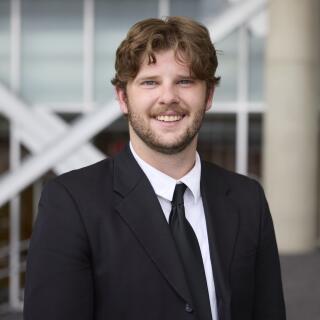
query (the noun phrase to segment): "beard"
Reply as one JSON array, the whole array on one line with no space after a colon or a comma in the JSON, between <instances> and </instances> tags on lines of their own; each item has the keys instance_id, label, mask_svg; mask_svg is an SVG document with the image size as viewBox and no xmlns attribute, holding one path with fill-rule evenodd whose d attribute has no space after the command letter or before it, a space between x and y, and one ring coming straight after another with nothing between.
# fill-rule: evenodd
<instances>
[{"instance_id":1,"label":"beard","mask_svg":"<svg viewBox=\"0 0 320 320\"><path fill-rule=\"evenodd\" d=\"M136 134L147 146L156 151L163 154L171 155L176 154L184 150L194 140L200 129L206 111L205 104L202 109L198 110L195 114L192 122L183 132L178 135L174 141L168 142L164 140L162 134L157 132L151 128L148 122L143 115L132 110L130 105L128 102L128 117L129 123L131 127ZM154 119L156 116L169 110L173 110L179 114L186 116L190 114L180 107L166 107L158 110L147 116Z\"/></svg>"}]
</instances>

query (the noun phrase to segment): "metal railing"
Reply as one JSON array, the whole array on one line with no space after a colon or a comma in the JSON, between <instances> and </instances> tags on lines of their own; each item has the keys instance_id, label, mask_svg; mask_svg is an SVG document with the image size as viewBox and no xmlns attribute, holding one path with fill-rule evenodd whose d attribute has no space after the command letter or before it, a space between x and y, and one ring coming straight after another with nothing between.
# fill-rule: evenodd
<instances>
[{"instance_id":1,"label":"metal railing","mask_svg":"<svg viewBox=\"0 0 320 320\"><path fill-rule=\"evenodd\" d=\"M36 154L36 155L27 160L14 172L9 173L0 179L0 206L1 206L33 181L39 177L52 167L55 167L58 173L64 172L97 161L102 158L102 154L93 147L87 145L78 150L77 149L120 116L120 112L117 107L115 101L111 102L108 106L102 107L89 114L85 114L79 122L71 127L67 131L67 125L62 123L57 116L50 115L43 110L36 112L28 107L16 96L0 85L0 111L4 114L20 127L23 131L21 135L22 142ZM219 17L215 18L215 22L209 25L209 29L213 29L214 38L215 42L218 42L226 37L237 28L248 22L248 20L265 9L267 4L267 0L249 0L240 2L229 9ZM76 149L76 153L60 163L58 162L62 159L69 156ZM86 162L78 163L81 158L86 158Z\"/></svg>"}]
</instances>

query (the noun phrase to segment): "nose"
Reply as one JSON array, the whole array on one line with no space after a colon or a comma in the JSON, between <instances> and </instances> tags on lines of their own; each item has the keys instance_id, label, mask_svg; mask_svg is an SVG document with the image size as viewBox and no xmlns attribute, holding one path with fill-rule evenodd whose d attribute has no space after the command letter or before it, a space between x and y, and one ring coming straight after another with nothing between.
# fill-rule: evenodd
<instances>
[{"instance_id":1,"label":"nose","mask_svg":"<svg viewBox=\"0 0 320 320\"><path fill-rule=\"evenodd\" d=\"M163 84L162 87L162 91L161 89L159 100L160 104L167 104L165 105L175 104L179 102L179 99L177 90L173 84Z\"/></svg>"}]
</instances>

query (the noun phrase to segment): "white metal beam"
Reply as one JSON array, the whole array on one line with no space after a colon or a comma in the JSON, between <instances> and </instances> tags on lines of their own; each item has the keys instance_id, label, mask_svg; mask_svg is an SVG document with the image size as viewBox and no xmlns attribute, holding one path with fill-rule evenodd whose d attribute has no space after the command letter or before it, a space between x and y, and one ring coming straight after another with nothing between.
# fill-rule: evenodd
<instances>
[{"instance_id":1,"label":"white metal beam","mask_svg":"<svg viewBox=\"0 0 320 320\"><path fill-rule=\"evenodd\" d=\"M10 250L9 259L9 304L11 308L15 309L19 309L21 305L19 294L20 292L20 272L19 268L20 264L20 224L21 202L20 195L18 194L11 199L9 208L10 212L10 219L9 246ZM12 120L10 123L10 170L13 172L19 169L20 165L21 153L21 149L19 137L17 135L17 126Z\"/></svg>"},{"instance_id":2,"label":"white metal beam","mask_svg":"<svg viewBox=\"0 0 320 320\"><path fill-rule=\"evenodd\" d=\"M20 291L20 272L19 268L20 264L20 223L21 203L20 195L17 195L11 199L9 209L10 213L9 252L9 306L13 309L17 309L21 308ZM11 90L16 93L20 92L21 70L21 0L11 0L10 17L10 82ZM17 130L18 126L16 122L11 119L10 124L10 170L14 171L18 169L20 165L21 154L20 141Z\"/></svg>"},{"instance_id":3,"label":"white metal beam","mask_svg":"<svg viewBox=\"0 0 320 320\"><path fill-rule=\"evenodd\" d=\"M161 19L170 15L170 0L158 0L158 17Z\"/></svg>"},{"instance_id":4,"label":"white metal beam","mask_svg":"<svg viewBox=\"0 0 320 320\"><path fill-rule=\"evenodd\" d=\"M236 120L236 172L246 175L248 170L248 136L249 138L248 129L248 110L247 106L248 100L248 88L249 78L248 74L249 66L249 49L248 30L246 26L241 26L238 37L239 58L238 65L238 84L237 82L239 108L237 109Z\"/></svg>"},{"instance_id":5,"label":"white metal beam","mask_svg":"<svg viewBox=\"0 0 320 320\"><path fill-rule=\"evenodd\" d=\"M21 0L11 0L10 17L10 34L11 38L10 43L10 83L12 91L16 93L20 90L21 70Z\"/></svg>"}]
</instances>

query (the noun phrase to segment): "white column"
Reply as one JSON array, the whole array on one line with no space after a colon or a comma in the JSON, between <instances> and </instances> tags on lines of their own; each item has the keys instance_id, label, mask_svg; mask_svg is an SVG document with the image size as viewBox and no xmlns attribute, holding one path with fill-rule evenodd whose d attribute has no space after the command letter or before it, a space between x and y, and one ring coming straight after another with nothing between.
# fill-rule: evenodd
<instances>
[{"instance_id":1,"label":"white column","mask_svg":"<svg viewBox=\"0 0 320 320\"><path fill-rule=\"evenodd\" d=\"M319 94L320 24L320 0L271 0L269 5L270 15L270 30L267 45L267 111L265 116L264 181L275 225L280 251L288 253L295 253L307 251L312 249L316 246L317 212L317 172L319 109L320 99Z\"/></svg>"}]
</instances>

